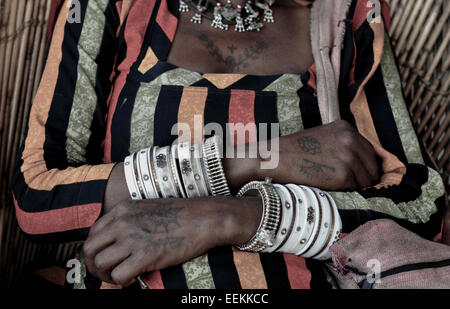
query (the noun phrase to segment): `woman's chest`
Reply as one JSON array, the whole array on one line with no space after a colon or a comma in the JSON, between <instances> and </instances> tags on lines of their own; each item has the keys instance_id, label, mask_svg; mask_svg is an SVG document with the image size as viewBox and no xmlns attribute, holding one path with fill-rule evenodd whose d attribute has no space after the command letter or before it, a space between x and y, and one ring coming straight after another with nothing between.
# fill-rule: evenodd
<instances>
[{"instance_id":1,"label":"woman's chest","mask_svg":"<svg viewBox=\"0 0 450 309\"><path fill-rule=\"evenodd\" d=\"M310 39L309 12L308 8L294 8L274 7L275 23L266 23L260 32L255 31L242 33L236 32L232 26L226 31L211 27L211 21L204 19L202 24L194 24L190 22L188 13L180 14L175 37L168 58L169 63L195 71L200 72L227 73L238 73L258 75L267 75L306 72L313 62Z\"/></svg>"}]
</instances>

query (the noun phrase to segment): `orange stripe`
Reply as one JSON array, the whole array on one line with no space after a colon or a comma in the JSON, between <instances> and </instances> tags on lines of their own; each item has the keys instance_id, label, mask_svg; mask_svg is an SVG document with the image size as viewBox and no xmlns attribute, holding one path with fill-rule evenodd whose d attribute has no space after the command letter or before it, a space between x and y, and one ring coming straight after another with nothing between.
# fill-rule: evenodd
<instances>
[{"instance_id":1,"label":"orange stripe","mask_svg":"<svg viewBox=\"0 0 450 309\"><path fill-rule=\"evenodd\" d=\"M152 272L143 278L142 277L143 280L147 285L150 289L164 289L164 285L162 279L160 271L154 271Z\"/></svg>"},{"instance_id":2,"label":"orange stripe","mask_svg":"<svg viewBox=\"0 0 450 309\"><path fill-rule=\"evenodd\" d=\"M30 235L38 235L62 232L79 229L88 228L92 226L100 215L102 207L102 203L97 203L73 206L60 209L56 209L42 212L30 213L24 211L20 208L14 195L13 194L13 199L15 207L17 219L20 227L24 232Z\"/></svg>"},{"instance_id":3,"label":"orange stripe","mask_svg":"<svg viewBox=\"0 0 450 309\"><path fill-rule=\"evenodd\" d=\"M384 38L385 32L383 23L371 23L370 25L374 33L374 42L373 46L374 52L374 64L371 71L361 85L353 101L350 106L351 111L355 119L358 130L373 146L377 154L383 161L382 166L384 174L381 179L381 186L388 185L399 185L406 171L405 165L394 155L385 150L382 146L379 139L368 104L367 98L364 88L367 83L379 66L382 58L384 46Z\"/></svg>"},{"instance_id":4,"label":"orange stripe","mask_svg":"<svg viewBox=\"0 0 450 309\"><path fill-rule=\"evenodd\" d=\"M233 248L233 256L234 262L240 281L242 289L267 289L267 283L265 277L264 271L261 263L259 254L238 251Z\"/></svg>"},{"instance_id":5,"label":"orange stripe","mask_svg":"<svg viewBox=\"0 0 450 309\"><path fill-rule=\"evenodd\" d=\"M171 42L173 42L176 32L178 23L178 19L170 13L170 12L167 5L167 1L162 1L160 6L156 20L159 25L162 29Z\"/></svg>"},{"instance_id":6,"label":"orange stripe","mask_svg":"<svg viewBox=\"0 0 450 309\"><path fill-rule=\"evenodd\" d=\"M87 166L76 168L72 168L62 171L56 170L48 171L44 159L45 128L55 89L58 78L60 64L62 59L62 47L67 14L69 10L68 0L62 7L62 8L56 24L47 62L40 85L34 100L30 114L28 134L25 141L25 148L22 155L23 164L21 168L25 181L30 188L38 190L45 190L49 191L59 184L70 184L78 182L94 180L104 180L108 178L114 165Z\"/></svg>"},{"instance_id":7,"label":"orange stripe","mask_svg":"<svg viewBox=\"0 0 450 309\"><path fill-rule=\"evenodd\" d=\"M257 132L254 113L255 107L255 98L256 96L255 91L241 90L231 90L229 110L230 136L234 136L234 145L245 144L256 141L257 137ZM240 125L245 126L244 131L238 131L237 128L233 128L233 126Z\"/></svg>"},{"instance_id":8,"label":"orange stripe","mask_svg":"<svg viewBox=\"0 0 450 309\"><path fill-rule=\"evenodd\" d=\"M185 142L189 141L195 143L200 143L203 141L204 115L204 111L208 92L208 88L198 87L184 87L178 111L178 116L179 142Z\"/></svg>"},{"instance_id":9,"label":"orange stripe","mask_svg":"<svg viewBox=\"0 0 450 309\"><path fill-rule=\"evenodd\" d=\"M288 274L288 278L292 289L310 289L310 284L312 276L309 270L306 265L306 261L305 259L292 254L283 254L287 269Z\"/></svg>"}]
</instances>

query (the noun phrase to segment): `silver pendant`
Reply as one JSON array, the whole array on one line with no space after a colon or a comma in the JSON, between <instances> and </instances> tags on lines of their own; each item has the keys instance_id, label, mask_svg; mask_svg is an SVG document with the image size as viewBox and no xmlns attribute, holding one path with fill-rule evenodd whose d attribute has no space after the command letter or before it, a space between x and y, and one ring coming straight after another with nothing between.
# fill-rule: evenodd
<instances>
[{"instance_id":1,"label":"silver pendant","mask_svg":"<svg viewBox=\"0 0 450 309\"><path fill-rule=\"evenodd\" d=\"M218 29L224 30L228 30L228 25L224 24L222 20L223 19L222 14L222 7L220 3L218 2L214 10L214 18L212 23L211 26Z\"/></svg>"},{"instance_id":2,"label":"silver pendant","mask_svg":"<svg viewBox=\"0 0 450 309\"><path fill-rule=\"evenodd\" d=\"M239 4L237 7L237 13L236 20L235 31L238 32L245 32L244 22L241 16L242 10L242 8Z\"/></svg>"},{"instance_id":3,"label":"silver pendant","mask_svg":"<svg viewBox=\"0 0 450 309\"><path fill-rule=\"evenodd\" d=\"M180 0L179 7L179 11L185 13L185 12L189 12L189 6L182 0Z\"/></svg>"},{"instance_id":4,"label":"silver pendant","mask_svg":"<svg viewBox=\"0 0 450 309\"><path fill-rule=\"evenodd\" d=\"M271 10L268 4L267 4L265 9L264 12L264 22L273 23L274 23L274 20L272 8Z\"/></svg>"}]
</instances>

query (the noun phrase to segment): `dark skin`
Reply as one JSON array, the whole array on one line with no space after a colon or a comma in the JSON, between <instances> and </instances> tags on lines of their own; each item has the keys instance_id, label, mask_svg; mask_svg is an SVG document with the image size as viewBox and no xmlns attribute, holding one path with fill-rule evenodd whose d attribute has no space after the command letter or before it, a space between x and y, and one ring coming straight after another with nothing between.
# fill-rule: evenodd
<instances>
[{"instance_id":1,"label":"dark skin","mask_svg":"<svg viewBox=\"0 0 450 309\"><path fill-rule=\"evenodd\" d=\"M185 262L200 255L217 246L242 244L249 240L257 230L262 214L262 202L258 197L236 198L232 197L187 199L163 199L134 202L130 200L123 171L123 166L120 162L113 170L107 185L103 207L103 215L93 226L84 247L87 266L90 272L104 281L126 286L132 283L139 274L165 268ZM182 14L176 37L168 61L176 65L201 72L260 74L296 73L306 71L313 61L309 35L309 10L291 0L280 0L275 5L274 11L277 22L265 26L263 32L238 34L233 31L222 31L211 28L208 23L194 25L189 22L190 15ZM378 172L375 153L370 143L345 121L339 121L279 138L280 156L278 168L268 170L260 169L262 158L226 158L223 162L230 187L237 188L250 181L271 177L277 183L295 183L317 187L324 190L337 190L341 191L367 188L378 181ZM184 44L192 41L199 44Z\"/></svg>"}]
</instances>

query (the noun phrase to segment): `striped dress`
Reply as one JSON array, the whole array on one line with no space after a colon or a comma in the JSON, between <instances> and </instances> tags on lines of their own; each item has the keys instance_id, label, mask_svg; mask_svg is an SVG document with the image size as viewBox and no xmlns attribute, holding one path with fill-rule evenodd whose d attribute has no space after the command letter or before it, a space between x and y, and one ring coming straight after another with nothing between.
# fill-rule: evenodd
<instances>
[{"instance_id":1,"label":"striped dress","mask_svg":"<svg viewBox=\"0 0 450 309\"><path fill-rule=\"evenodd\" d=\"M202 124L219 123L226 130L226 124L240 123L251 125L259 140L258 123L279 123L282 136L322 125L317 101L314 65L305 73L262 76L235 74L208 74L190 71L170 64L167 60L178 25L178 0L82 0L81 5L81 23L68 23L69 2L63 6L54 31L42 80L30 113L27 135L20 156L14 182L13 193L18 222L23 231L32 239L39 241L64 242L83 240L87 237L89 229L101 215L103 197L109 175L116 162L121 162L129 154L152 145L167 146L178 137L172 134L172 127L177 123L193 124L195 116ZM378 155L382 177L380 185L363 191L331 193L340 211L344 233L349 233L359 226L371 220L388 218L426 238L433 239L440 231L444 207L444 186L415 134L405 103L395 58L386 30L390 20L369 23L367 17L371 8L367 6L367 0L354 0L348 15L343 51L339 93L341 117L349 122L372 143ZM184 264L148 274L145 279L150 288L330 288L332 284L321 263L286 254L258 254L238 252L230 247L220 247ZM101 287L102 283L86 274L83 287Z\"/></svg>"}]
</instances>

